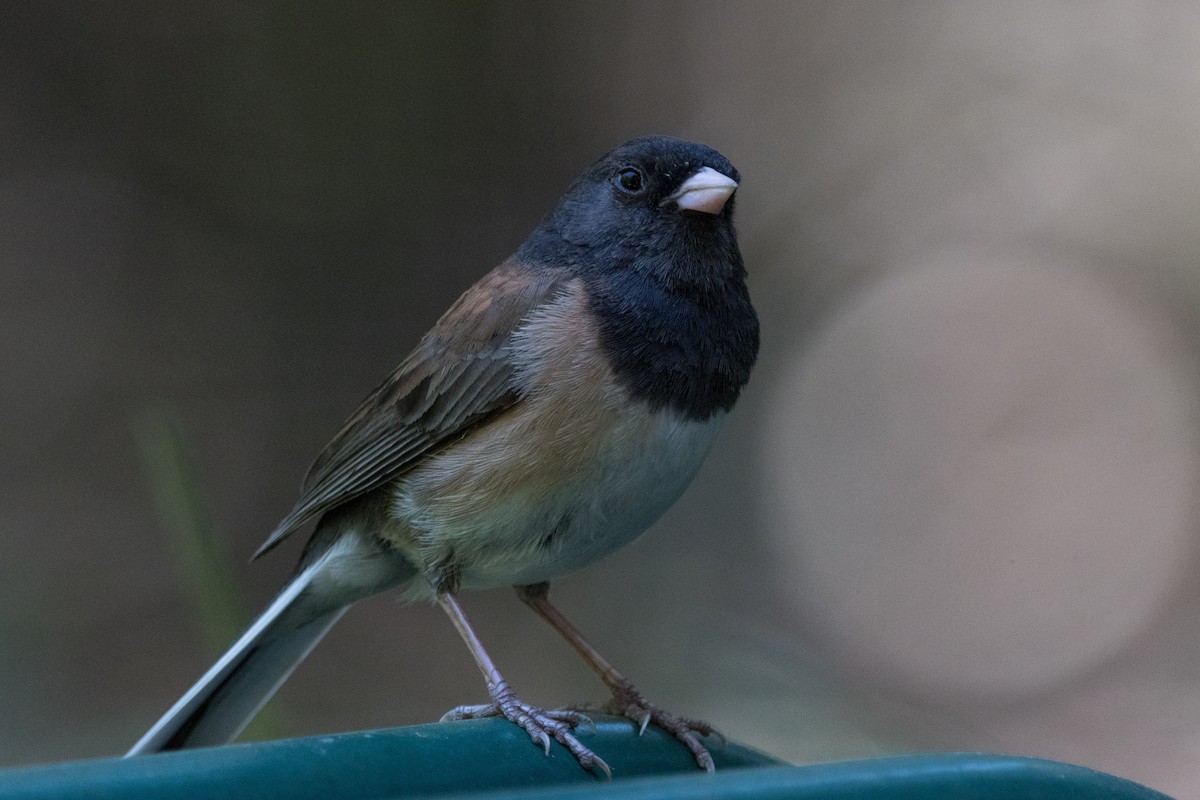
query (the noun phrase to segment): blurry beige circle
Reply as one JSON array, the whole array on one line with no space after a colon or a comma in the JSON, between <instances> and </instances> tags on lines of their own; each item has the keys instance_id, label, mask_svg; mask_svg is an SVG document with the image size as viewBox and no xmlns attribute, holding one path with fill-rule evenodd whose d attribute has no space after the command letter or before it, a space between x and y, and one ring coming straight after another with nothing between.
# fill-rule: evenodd
<instances>
[{"instance_id":1,"label":"blurry beige circle","mask_svg":"<svg viewBox=\"0 0 1200 800\"><path fill-rule=\"evenodd\" d=\"M1155 308L1076 270L1056 270L972 254L950 258L892 276L858 295L793 356L772 396L764 448L769 525L783 589L844 667L922 695L947 699L1001 698L1048 688L1116 653L1146 626L1192 566L1196 447L1192 374Z\"/></svg>"}]
</instances>

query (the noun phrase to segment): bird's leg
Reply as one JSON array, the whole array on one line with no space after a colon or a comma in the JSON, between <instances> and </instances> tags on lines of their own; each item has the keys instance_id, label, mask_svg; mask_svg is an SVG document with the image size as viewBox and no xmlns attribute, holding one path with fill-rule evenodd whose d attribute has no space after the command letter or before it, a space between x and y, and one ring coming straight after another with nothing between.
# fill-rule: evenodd
<instances>
[{"instance_id":1,"label":"bird's leg","mask_svg":"<svg viewBox=\"0 0 1200 800\"><path fill-rule=\"evenodd\" d=\"M520 598L556 630L582 657L593 669L612 693L613 699L609 707L614 713L628 717L640 725L639 734L651 722L671 733L688 747L699 766L709 772L714 772L714 763L711 755L698 736L721 735L707 722L680 717L653 705L608 661L587 641L576 627L562 615L548 599L549 583L515 587Z\"/></svg>"},{"instance_id":2,"label":"bird's leg","mask_svg":"<svg viewBox=\"0 0 1200 800\"><path fill-rule=\"evenodd\" d=\"M495 716L501 716L524 729L535 743L541 745L549 756L551 736L568 749L583 768L603 773L611 780L611 770L607 764L573 735L573 728L580 724L591 724L590 719L580 712L572 710L547 710L532 706L520 700L500 673L478 638L460 606L454 593L445 592L437 594L437 601L450 618L470 651L484 676L492 703L478 706L461 706L452 710L442 717L443 721L450 721Z\"/></svg>"}]
</instances>

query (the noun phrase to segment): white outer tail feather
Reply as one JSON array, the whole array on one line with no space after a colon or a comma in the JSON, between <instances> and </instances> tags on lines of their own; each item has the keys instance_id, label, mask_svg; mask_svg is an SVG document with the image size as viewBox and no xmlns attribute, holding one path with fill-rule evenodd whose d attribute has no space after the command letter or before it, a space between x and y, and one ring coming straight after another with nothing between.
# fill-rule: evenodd
<instances>
[{"instance_id":1,"label":"white outer tail feather","mask_svg":"<svg viewBox=\"0 0 1200 800\"><path fill-rule=\"evenodd\" d=\"M345 611L345 606L321 614L297 628L289 631L285 615L325 566L326 559L319 559L292 580L250 627L208 671L183 695L127 753L126 757L172 749L222 744L236 737ZM172 741L189 723L193 726L180 741ZM197 721L192 718L200 711L205 712ZM222 695L217 703L212 701L218 693Z\"/></svg>"}]
</instances>

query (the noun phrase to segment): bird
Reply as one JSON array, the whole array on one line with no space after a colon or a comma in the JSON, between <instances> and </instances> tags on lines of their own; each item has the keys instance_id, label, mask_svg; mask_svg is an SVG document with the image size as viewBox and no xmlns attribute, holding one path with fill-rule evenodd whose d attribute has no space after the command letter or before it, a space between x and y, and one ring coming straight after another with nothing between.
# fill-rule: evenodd
<instances>
[{"instance_id":1,"label":"bird","mask_svg":"<svg viewBox=\"0 0 1200 800\"><path fill-rule=\"evenodd\" d=\"M405 585L409 599L436 601L450 618L484 676L490 703L455 708L443 720L500 716L519 726L549 755L552 739L566 747L583 769L612 776L609 765L575 736L575 728L591 721L577 708L543 709L522 701L491 659L460 604L460 592L510 586L583 657L612 693L608 708L640 724L661 726L687 746L700 768L713 771L713 758L702 740L714 729L651 704L549 601L549 582L580 569L640 536L689 485L748 379L759 348L759 327L733 222L734 193L742 178L727 158L708 146L665 136L632 139L605 154L580 175L516 251L461 295L388 378L372 391L315 460L303 483L300 498L255 554L256 559L316 521L291 579L249 628L125 755L130 756L224 743L233 740L351 604L371 595Z\"/></svg>"}]
</instances>

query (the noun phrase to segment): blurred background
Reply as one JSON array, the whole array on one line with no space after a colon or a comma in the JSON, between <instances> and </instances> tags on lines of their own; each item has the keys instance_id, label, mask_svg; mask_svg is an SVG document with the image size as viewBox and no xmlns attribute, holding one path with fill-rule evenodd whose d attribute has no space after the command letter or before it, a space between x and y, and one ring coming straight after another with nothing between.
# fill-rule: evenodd
<instances>
[{"instance_id":1,"label":"blurred background","mask_svg":"<svg viewBox=\"0 0 1200 800\"><path fill-rule=\"evenodd\" d=\"M631 3L81 4L39 0L0 7L0 765L122 753L207 666L230 637L195 607L198 563L172 536L171 464L182 463L194 518L210 528L246 618L269 600L299 555L296 542L251 565L245 561L294 500L307 465L348 414L463 289L512 251L583 166L630 136L662 132L707 142L739 166L738 228L764 330L764 352L750 386L695 486L647 537L555 588L560 605L653 700L796 763L924 750L995 750L1068 760L1134 778L1183 797L1200 795L1200 625L1197 366L1200 299L1200 10L1188 3L762 2ZM422 723L485 694L474 664L439 610L380 596L352 610L281 691L266 736ZM584 665L505 590L465 598L485 642L526 699L552 705L604 695Z\"/></svg>"}]
</instances>

